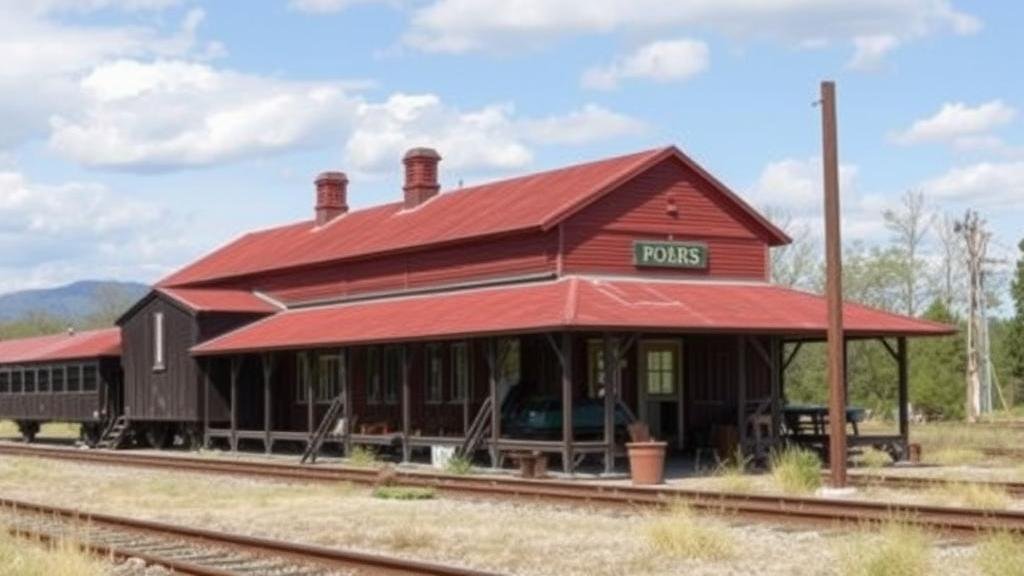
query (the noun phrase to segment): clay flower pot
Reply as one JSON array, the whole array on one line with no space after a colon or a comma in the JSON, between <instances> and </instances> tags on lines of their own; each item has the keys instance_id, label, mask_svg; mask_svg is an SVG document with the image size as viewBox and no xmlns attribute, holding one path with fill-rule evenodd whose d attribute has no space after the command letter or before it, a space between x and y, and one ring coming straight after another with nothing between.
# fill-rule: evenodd
<instances>
[{"instance_id":1,"label":"clay flower pot","mask_svg":"<svg viewBox=\"0 0 1024 576\"><path fill-rule=\"evenodd\" d=\"M633 485L656 485L664 483L664 467L667 442L648 441L626 443L630 465L631 478Z\"/></svg>"}]
</instances>

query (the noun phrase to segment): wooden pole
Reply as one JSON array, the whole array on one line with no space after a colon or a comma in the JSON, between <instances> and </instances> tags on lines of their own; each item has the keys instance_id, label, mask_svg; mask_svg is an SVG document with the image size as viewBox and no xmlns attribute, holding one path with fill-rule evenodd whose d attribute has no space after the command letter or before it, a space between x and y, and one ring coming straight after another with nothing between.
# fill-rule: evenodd
<instances>
[{"instance_id":1,"label":"wooden pole","mask_svg":"<svg viewBox=\"0 0 1024 576\"><path fill-rule=\"evenodd\" d=\"M305 381L307 400L307 424L309 439L311 443L315 432L314 425L314 406L313 387L314 373L313 368L316 358L312 353L307 353L299 358L305 365L303 372L306 381Z\"/></svg>"},{"instance_id":2,"label":"wooden pole","mask_svg":"<svg viewBox=\"0 0 1024 576\"><path fill-rule=\"evenodd\" d=\"M354 428L354 417L353 380L354 376L353 367L354 369L353 350L351 347L344 350L344 361L346 366L345 373L345 377L342 383L343 387L344 403L343 407L345 424L344 437L344 453L347 458L351 455L352 443L352 436Z\"/></svg>"},{"instance_id":3,"label":"wooden pole","mask_svg":"<svg viewBox=\"0 0 1024 576\"><path fill-rule=\"evenodd\" d=\"M741 453L745 454L747 442L746 409L747 377L747 344L745 335L739 335L737 338L737 417L739 448Z\"/></svg>"},{"instance_id":4,"label":"wooden pole","mask_svg":"<svg viewBox=\"0 0 1024 576\"><path fill-rule=\"evenodd\" d=\"M909 444L909 398L908 389L909 383L907 353L907 342L906 337L899 337L897 340L897 354L898 370L899 432L902 439L904 457L906 457Z\"/></svg>"},{"instance_id":5,"label":"wooden pole","mask_svg":"<svg viewBox=\"0 0 1024 576\"><path fill-rule=\"evenodd\" d=\"M771 402L771 437L773 449L779 446L779 435L781 428L781 392L782 370L782 345L779 337L772 337L770 343L769 355L771 360L770 388Z\"/></svg>"},{"instance_id":6,"label":"wooden pole","mask_svg":"<svg viewBox=\"0 0 1024 576\"><path fill-rule=\"evenodd\" d=\"M841 488L847 486L847 474L846 401L844 379L844 339L843 319L839 179L835 84L830 81L821 82L821 99L823 134L823 161L825 205L826 289L828 316L827 340L828 344L829 418L830 427L829 440L830 479L832 487Z\"/></svg>"},{"instance_id":7,"label":"wooden pole","mask_svg":"<svg viewBox=\"0 0 1024 576\"><path fill-rule=\"evenodd\" d=\"M272 450L271 430L272 426L272 406L271 383L273 368L273 358L271 353L264 353L263 358L264 394L264 421L265 443L265 453L270 454Z\"/></svg>"},{"instance_id":8,"label":"wooden pole","mask_svg":"<svg viewBox=\"0 0 1024 576\"><path fill-rule=\"evenodd\" d=\"M498 397L497 374L496 342L494 338L489 338L487 342L487 359L489 375L489 393L491 400L491 437L490 456L492 468L497 468L500 463L500 458L499 443L501 431L500 412L500 402Z\"/></svg>"},{"instance_id":9,"label":"wooden pole","mask_svg":"<svg viewBox=\"0 0 1024 576\"><path fill-rule=\"evenodd\" d=\"M241 361L239 357L233 357L231 361L230 380L230 434L231 452L237 451L237 384Z\"/></svg>"},{"instance_id":10,"label":"wooden pole","mask_svg":"<svg viewBox=\"0 0 1024 576\"><path fill-rule=\"evenodd\" d=\"M409 442L411 427L411 408L410 403L411 399L409 375L409 356L408 345L402 345L402 374L401 372L402 397L402 462L409 462L411 455L411 448Z\"/></svg>"},{"instance_id":11,"label":"wooden pole","mask_svg":"<svg viewBox=\"0 0 1024 576\"><path fill-rule=\"evenodd\" d=\"M563 439L563 471L567 474L572 474L574 470L573 427L573 410L572 337L571 333L567 331L562 333L561 346L562 368L562 410L563 421L562 425Z\"/></svg>"},{"instance_id":12,"label":"wooden pole","mask_svg":"<svg viewBox=\"0 0 1024 576\"><path fill-rule=\"evenodd\" d=\"M605 445L604 466L606 474L610 474L614 471L615 459L615 427L614 418L617 392L616 379L618 372L618 352L615 348L615 342L609 333L603 334L604 382L604 441Z\"/></svg>"},{"instance_id":13,"label":"wooden pole","mask_svg":"<svg viewBox=\"0 0 1024 576\"><path fill-rule=\"evenodd\" d=\"M210 427L211 377L210 373L211 365L215 360L212 358L202 360L199 364L203 374L204 395L203 418L203 447L208 449L210 446L210 440L209 433Z\"/></svg>"}]
</instances>

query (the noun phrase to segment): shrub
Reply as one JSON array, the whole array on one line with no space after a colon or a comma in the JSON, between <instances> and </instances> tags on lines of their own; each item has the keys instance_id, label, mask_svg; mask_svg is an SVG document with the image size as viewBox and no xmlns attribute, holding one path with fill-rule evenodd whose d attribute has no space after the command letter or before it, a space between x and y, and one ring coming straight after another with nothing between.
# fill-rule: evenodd
<instances>
[{"instance_id":1,"label":"shrub","mask_svg":"<svg viewBox=\"0 0 1024 576\"><path fill-rule=\"evenodd\" d=\"M790 447L774 454L771 459L772 477L776 484L784 493L807 493L812 492L821 486L821 461L817 455L805 449L794 447Z\"/></svg>"},{"instance_id":2,"label":"shrub","mask_svg":"<svg viewBox=\"0 0 1024 576\"><path fill-rule=\"evenodd\" d=\"M934 499L943 504L947 504L951 501L965 507L985 509L1004 509L1008 507L1012 500L1006 489L1000 486L974 482L950 482L932 490Z\"/></svg>"},{"instance_id":3,"label":"shrub","mask_svg":"<svg viewBox=\"0 0 1024 576\"><path fill-rule=\"evenodd\" d=\"M434 489L430 488L399 486L379 486L373 490L373 496L380 499L399 500L421 500L432 499L436 496Z\"/></svg>"},{"instance_id":4,"label":"shrub","mask_svg":"<svg viewBox=\"0 0 1024 576\"><path fill-rule=\"evenodd\" d=\"M445 471L451 474L460 475L465 475L471 473L473 467L472 462L469 458L458 456L454 456L449 459L445 466Z\"/></svg>"},{"instance_id":5,"label":"shrub","mask_svg":"<svg viewBox=\"0 0 1024 576\"><path fill-rule=\"evenodd\" d=\"M715 475L722 480L723 485L726 490L733 492L750 492L753 488L753 480L746 472L749 464L752 459L743 455L742 451L738 447L735 453L731 458L719 461L715 471Z\"/></svg>"},{"instance_id":6,"label":"shrub","mask_svg":"<svg viewBox=\"0 0 1024 576\"><path fill-rule=\"evenodd\" d=\"M105 574L108 567L81 551L78 545L69 540L59 540L54 543L33 545L9 535L5 529L0 529L0 575L35 576L87 576Z\"/></svg>"},{"instance_id":7,"label":"shrub","mask_svg":"<svg viewBox=\"0 0 1024 576\"><path fill-rule=\"evenodd\" d=\"M840 541L838 552L840 573L844 576L924 576L932 573L930 555L930 543L926 535L919 530L905 524L889 523L878 530L866 531Z\"/></svg>"},{"instance_id":8,"label":"shrub","mask_svg":"<svg viewBox=\"0 0 1024 576\"><path fill-rule=\"evenodd\" d=\"M1000 532L985 537L976 547L975 558L980 572L986 576L1024 576L1024 539L1004 532Z\"/></svg>"},{"instance_id":9,"label":"shrub","mask_svg":"<svg viewBox=\"0 0 1024 576\"><path fill-rule=\"evenodd\" d=\"M373 449L361 446L355 446L351 451L347 460L347 463L353 466L360 467L373 467L379 465L379 461L376 453Z\"/></svg>"},{"instance_id":10,"label":"shrub","mask_svg":"<svg viewBox=\"0 0 1024 576\"><path fill-rule=\"evenodd\" d=\"M887 452L873 448L868 448L863 451L857 463L866 468L873 470L878 470L886 466L890 465L893 461L891 457Z\"/></svg>"},{"instance_id":11,"label":"shrub","mask_svg":"<svg viewBox=\"0 0 1024 576\"><path fill-rule=\"evenodd\" d=\"M679 558L711 560L724 560L735 556L737 548L735 542L729 533L720 525L712 520L702 518L695 514L690 507L683 503L677 503L672 505L668 513L654 518L647 527L646 534L652 549L659 553Z\"/></svg>"}]
</instances>

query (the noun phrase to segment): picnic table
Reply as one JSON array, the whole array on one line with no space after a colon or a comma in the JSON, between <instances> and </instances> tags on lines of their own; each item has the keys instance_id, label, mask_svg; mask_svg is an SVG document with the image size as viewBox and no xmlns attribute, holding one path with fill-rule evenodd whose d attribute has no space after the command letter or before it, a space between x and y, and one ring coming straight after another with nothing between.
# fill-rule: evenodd
<instances>
[{"instance_id":1,"label":"picnic table","mask_svg":"<svg viewBox=\"0 0 1024 576\"><path fill-rule=\"evenodd\" d=\"M824 405L788 405L783 408L783 417L787 432L793 439L799 442L803 438L819 438L828 434L829 420L829 408ZM851 427L853 436L859 436L859 423L863 421L866 415L864 408L854 407L846 407L846 424Z\"/></svg>"}]
</instances>

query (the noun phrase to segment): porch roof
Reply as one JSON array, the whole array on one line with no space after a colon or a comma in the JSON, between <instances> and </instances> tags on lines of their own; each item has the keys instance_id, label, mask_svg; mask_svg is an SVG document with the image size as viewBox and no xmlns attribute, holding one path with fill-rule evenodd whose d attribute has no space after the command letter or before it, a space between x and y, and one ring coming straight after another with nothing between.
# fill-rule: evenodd
<instances>
[{"instance_id":1,"label":"porch roof","mask_svg":"<svg viewBox=\"0 0 1024 576\"><path fill-rule=\"evenodd\" d=\"M571 329L706 332L776 333L798 336L817 336L825 333L827 323L825 300L821 296L764 283L674 281L650 279L603 278L573 276L547 282L511 285L374 300L284 311L191 348L194 355L205 355L450 338ZM952 334L954 327L846 303L843 310L847 333L856 336L919 336Z\"/></svg>"},{"instance_id":2,"label":"porch roof","mask_svg":"<svg viewBox=\"0 0 1024 576\"><path fill-rule=\"evenodd\" d=\"M105 329L76 332L65 332L56 334L0 341L0 365L27 363L40 363L108 357L118 357L121 353L121 336L119 327Z\"/></svg>"}]
</instances>

